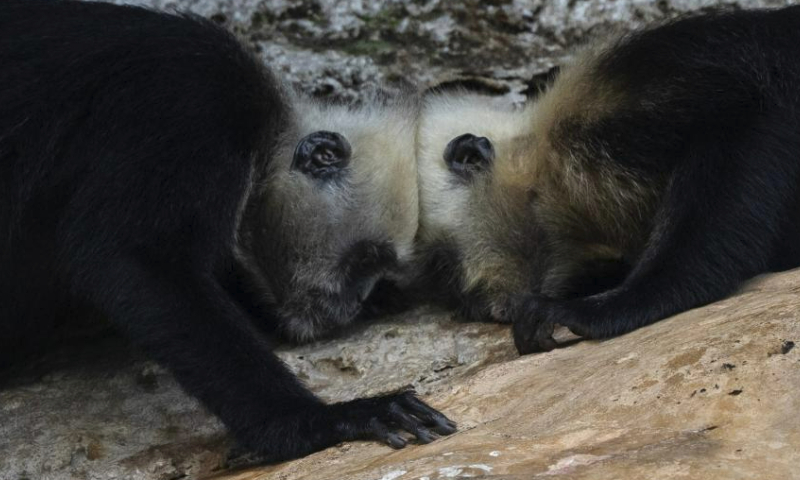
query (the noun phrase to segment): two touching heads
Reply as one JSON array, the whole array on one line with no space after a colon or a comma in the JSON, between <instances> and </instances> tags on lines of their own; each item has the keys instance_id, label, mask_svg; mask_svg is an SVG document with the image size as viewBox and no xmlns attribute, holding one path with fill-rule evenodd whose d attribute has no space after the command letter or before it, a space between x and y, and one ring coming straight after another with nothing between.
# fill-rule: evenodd
<instances>
[{"instance_id":1,"label":"two touching heads","mask_svg":"<svg viewBox=\"0 0 800 480\"><path fill-rule=\"evenodd\" d=\"M242 224L244 249L261 270L284 274L261 279L272 298L265 299L279 315L284 336L304 342L336 330L358 317L363 310L381 311L382 306L371 303L386 301L392 294L373 295L387 284L408 302L437 303L457 310L468 304L471 318L502 320L502 306L474 301L479 298L495 298L490 292L529 286L513 271L520 271L527 243L522 220L519 206L512 204L528 190L529 162L524 161L529 111L496 98L457 92L442 92L419 96L406 94L390 97L381 95L357 105L325 104L301 98L292 99L292 114L263 180L257 183ZM464 293L474 298L462 303Z\"/></svg>"}]
</instances>

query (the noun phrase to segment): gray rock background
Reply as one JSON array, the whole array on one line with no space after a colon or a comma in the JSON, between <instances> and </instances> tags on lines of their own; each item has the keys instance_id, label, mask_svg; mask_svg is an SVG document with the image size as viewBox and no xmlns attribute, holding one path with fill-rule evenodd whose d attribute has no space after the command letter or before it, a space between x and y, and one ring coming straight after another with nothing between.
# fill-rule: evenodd
<instances>
[{"instance_id":1,"label":"gray rock background","mask_svg":"<svg viewBox=\"0 0 800 480\"><path fill-rule=\"evenodd\" d=\"M790 0L489 0L446 1L442 0L393 0L381 2L357 0L114 0L118 2L189 11L215 19L229 27L258 49L263 60L289 82L312 94L347 99L360 98L366 88L390 88L410 84L425 87L456 79L473 78L491 79L497 82L498 90L518 94L526 89L532 76L543 73L553 66L562 63L574 46L613 29L630 29L687 12L719 7L737 8L776 7L794 3Z\"/></svg>"},{"instance_id":2,"label":"gray rock background","mask_svg":"<svg viewBox=\"0 0 800 480\"><path fill-rule=\"evenodd\" d=\"M613 29L627 29L682 13L722 5L737 8L784 5L793 2L778 0L723 2L712 0L506 0L447 2L438 0L342 1L227 0L131 0L119 2L190 11L215 19L240 35L281 78L312 95L356 101L373 88L397 89L412 84L423 88L450 81L488 80L495 92L519 100L537 85L536 78L568 57L571 47ZM115 336L103 333L54 351L24 371L13 371L0 382L0 479L160 479L194 478L224 471L231 462L227 460L229 444L219 423L177 387L173 379L161 368L143 358ZM516 357L505 326L455 323L446 315L415 312L400 318L388 319L335 340L297 348L280 348L281 358L322 397L334 402L412 384L424 394L440 394L487 365Z\"/></svg>"}]
</instances>

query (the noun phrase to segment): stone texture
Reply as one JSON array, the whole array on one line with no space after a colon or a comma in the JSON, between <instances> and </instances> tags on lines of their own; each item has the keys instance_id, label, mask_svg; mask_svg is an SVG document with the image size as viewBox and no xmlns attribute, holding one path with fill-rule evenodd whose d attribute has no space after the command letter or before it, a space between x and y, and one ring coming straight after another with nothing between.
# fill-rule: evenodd
<instances>
[{"instance_id":1,"label":"stone texture","mask_svg":"<svg viewBox=\"0 0 800 480\"><path fill-rule=\"evenodd\" d=\"M22 372L11 372L0 385L0 479L101 479L124 478L171 479L184 472L210 471L222 464L225 453L224 434L218 421L203 411L197 401L182 392L170 375L153 363L143 359L116 336L98 336L90 341L56 350Z\"/></svg>"},{"instance_id":2,"label":"stone texture","mask_svg":"<svg viewBox=\"0 0 800 480\"><path fill-rule=\"evenodd\" d=\"M447 390L428 399L461 425L458 433L425 446L411 446L399 451L368 443L347 444L286 464L215 477L230 480L319 480L433 480L474 477L509 480L534 478L597 479L778 479L797 478L800 455L800 398L800 349L793 346L800 341L800 270L754 280L733 298L680 315L616 339L600 342L586 341L548 353L529 356L487 367L472 377L451 382Z\"/></svg>"},{"instance_id":3,"label":"stone texture","mask_svg":"<svg viewBox=\"0 0 800 480\"><path fill-rule=\"evenodd\" d=\"M447 383L475 372L485 365L511 359L517 357L507 327L496 324L467 324L455 322L448 316L416 312L403 317L389 318L347 336L300 347L278 349L278 355L314 392L327 401L340 401L378 394L411 385L421 394L429 394L446 388Z\"/></svg>"},{"instance_id":4,"label":"stone texture","mask_svg":"<svg viewBox=\"0 0 800 480\"><path fill-rule=\"evenodd\" d=\"M605 343L585 342L548 354L517 360L506 326L452 323L446 316L417 313L371 325L340 339L297 348L280 348L280 355L323 399L343 400L412 384L463 424L461 433L431 445L394 452L379 446L350 443L296 462L240 474L242 478L403 480L469 477L530 478L532 472L578 478L591 474L601 478L653 478L655 474L738 478L757 471L757 478L792 478L790 445L800 450L795 422L798 348L778 355L782 340L800 340L796 327L798 272L757 283L741 296ZM624 29L721 3L717 0L493 0L489 1L397 0L376 3L363 0L114 0L126 3L193 11L216 20L237 32L287 83L319 97L359 100L369 88L396 88L410 84L432 86L444 81L477 78L493 81L496 92L520 101L534 76L567 59L570 47L608 29ZM0 379L0 479L169 479L212 475L224 467L229 445L218 422L182 392L166 372L129 349L118 337L105 335L55 351L36 364ZM793 2L786 0L723 1L733 7L778 6Z\"/></svg>"},{"instance_id":5,"label":"stone texture","mask_svg":"<svg viewBox=\"0 0 800 480\"><path fill-rule=\"evenodd\" d=\"M572 47L610 30L624 30L688 12L719 6L734 8L775 7L797 2L793 0L470 0L459 2L440 0L394 0L386 2L353 0L112 0L116 2L192 11L224 23L260 51L261 57L287 81L303 90L319 96L351 100L361 98L365 89L382 87L390 90L405 85L432 86L444 81L474 78L495 80L500 90L520 99L520 93L527 89L532 77L566 60Z\"/></svg>"},{"instance_id":6,"label":"stone texture","mask_svg":"<svg viewBox=\"0 0 800 480\"><path fill-rule=\"evenodd\" d=\"M445 316L420 313L367 326L341 339L280 351L281 357L316 391L329 400L341 400L411 384L461 425L459 433L426 446L410 446L400 451L367 442L348 443L293 462L232 473L224 471L228 446L219 424L179 390L168 374L128 349L120 339L111 336L60 350L12 379L0 393L0 478L160 479L214 477L236 480L274 479L289 480L411 480L457 478L529 479L535 475L601 479L678 478L793 478L800 451L800 402L796 394L800 381L800 343L800 270L752 280L738 295L609 341L577 343L549 353L516 359L506 325L454 323Z\"/></svg>"},{"instance_id":7,"label":"stone texture","mask_svg":"<svg viewBox=\"0 0 800 480\"><path fill-rule=\"evenodd\" d=\"M166 480L210 474L229 464L237 465L250 460L246 458L228 459L230 444L219 421L204 411L197 401L185 395L166 371L143 358L118 337L104 333L57 350L22 371L12 371L0 380L0 479L149 479ZM447 316L416 312L403 318L391 318L355 329L345 337L294 348L280 347L277 353L308 386L326 400L339 401L413 385L422 393L441 392L449 381L465 377L488 364L516 357L507 327L493 324L458 324Z\"/></svg>"}]
</instances>

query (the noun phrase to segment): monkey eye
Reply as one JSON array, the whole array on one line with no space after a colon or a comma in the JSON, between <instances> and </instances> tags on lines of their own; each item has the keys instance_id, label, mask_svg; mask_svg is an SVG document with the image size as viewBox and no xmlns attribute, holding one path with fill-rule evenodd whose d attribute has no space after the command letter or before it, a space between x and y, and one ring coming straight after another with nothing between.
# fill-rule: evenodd
<instances>
[{"instance_id":1,"label":"monkey eye","mask_svg":"<svg viewBox=\"0 0 800 480\"><path fill-rule=\"evenodd\" d=\"M352 151L349 142L339 133L327 131L318 131L308 135L300 140L295 150L291 169L299 171L306 175L320 179L328 179L337 175L348 165Z\"/></svg>"},{"instance_id":2,"label":"monkey eye","mask_svg":"<svg viewBox=\"0 0 800 480\"><path fill-rule=\"evenodd\" d=\"M465 134L455 138L449 142L445 149L443 157L450 171L462 178L466 180L472 179L474 175L480 172L488 170L492 165L495 155L494 149L490 140L485 137L478 137L472 134Z\"/></svg>"}]
</instances>

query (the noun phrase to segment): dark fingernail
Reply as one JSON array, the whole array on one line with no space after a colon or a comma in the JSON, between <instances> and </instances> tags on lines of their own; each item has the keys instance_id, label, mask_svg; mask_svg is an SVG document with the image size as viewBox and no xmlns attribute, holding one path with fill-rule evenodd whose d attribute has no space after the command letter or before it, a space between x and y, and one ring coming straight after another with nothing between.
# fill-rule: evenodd
<instances>
[{"instance_id":1,"label":"dark fingernail","mask_svg":"<svg viewBox=\"0 0 800 480\"><path fill-rule=\"evenodd\" d=\"M398 449L405 447L407 443L405 439L399 435L394 433L389 433L385 441L393 448Z\"/></svg>"},{"instance_id":2,"label":"dark fingernail","mask_svg":"<svg viewBox=\"0 0 800 480\"><path fill-rule=\"evenodd\" d=\"M445 435L449 435L456 432L458 428L454 425L456 424L449 423L449 424L442 425L441 427L437 428L437 432L438 432Z\"/></svg>"},{"instance_id":3,"label":"dark fingernail","mask_svg":"<svg viewBox=\"0 0 800 480\"><path fill-rule=\"evenodd\" d=\"M441 418L436 418L434 430L438 433L444 435L448 435L453 433L457 431L456 423L442 416Z\"/></svg>"},{"instance_id":4,"label":"dark fingernail","mask_svg":"<svg viewBox=\"0 0 800 480\"><path fill-rule=\"evenodd\" d=\"M419 427L415 433L415 435L419 443L427 444L432 442L435 438L430 431L423 427Z\"/></svg>"}]
</instances>

